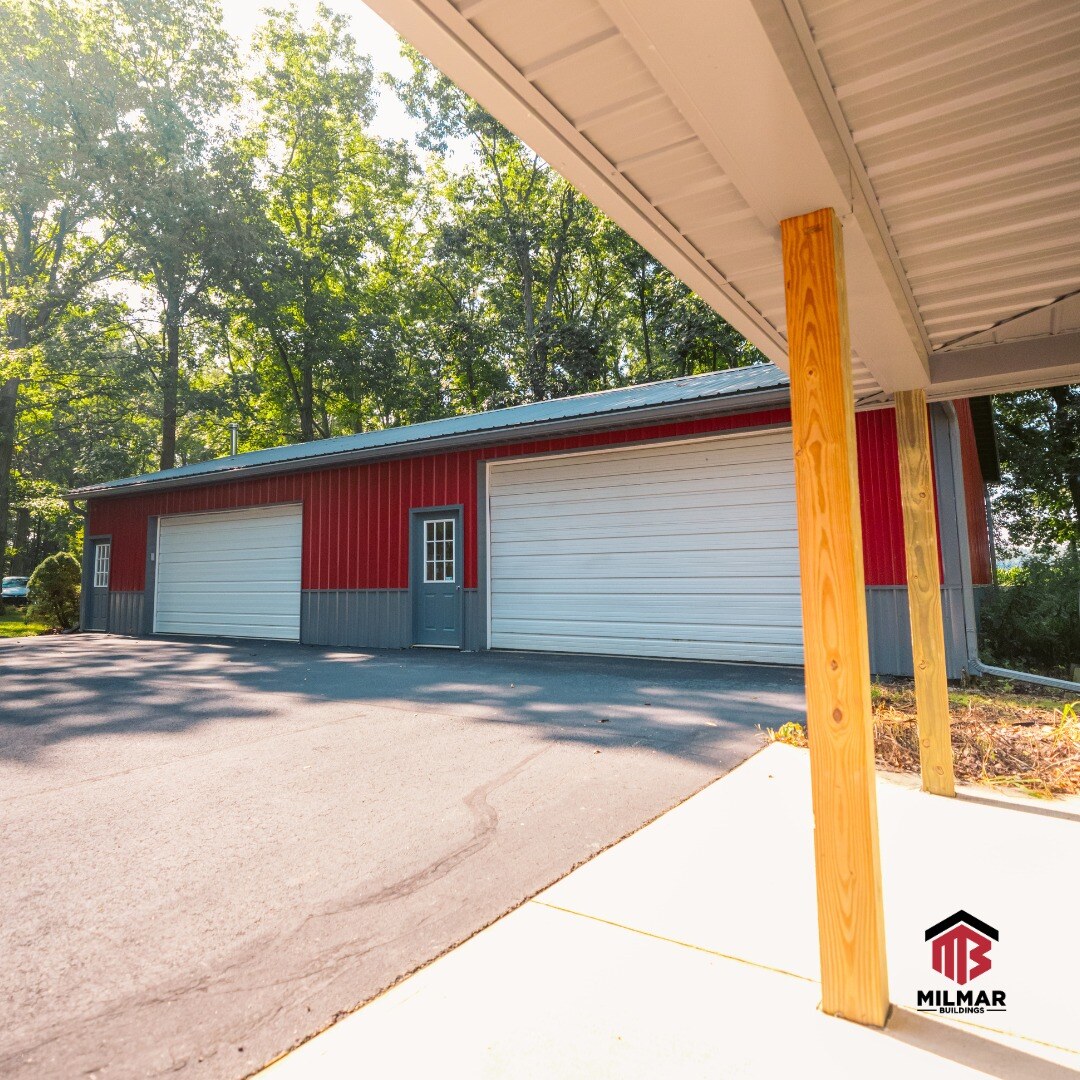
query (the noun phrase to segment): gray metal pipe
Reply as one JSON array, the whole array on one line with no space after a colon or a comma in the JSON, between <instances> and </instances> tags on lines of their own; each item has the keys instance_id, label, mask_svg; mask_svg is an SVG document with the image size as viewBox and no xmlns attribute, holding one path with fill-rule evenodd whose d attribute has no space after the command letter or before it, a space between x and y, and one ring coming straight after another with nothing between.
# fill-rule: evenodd
<instances>
[{"instance_id":1,"label":"gray metal pipe","mask_svg":"<svg viewBox=\"0 0 1080 1080\"><path fill-rule=\"evenodd\" d=\"M984 664L975 657L972 663L973 670L978 674L995 676L1012 680L1074 692L1080 695L1080 683L1029 673L1016 672L1012 670Z\"/></svg>"}]
</instances>

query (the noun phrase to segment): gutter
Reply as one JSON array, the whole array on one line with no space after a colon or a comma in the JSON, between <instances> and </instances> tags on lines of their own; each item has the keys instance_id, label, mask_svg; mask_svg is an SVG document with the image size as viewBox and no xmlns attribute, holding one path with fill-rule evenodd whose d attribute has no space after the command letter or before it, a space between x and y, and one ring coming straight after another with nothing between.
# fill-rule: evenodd
<instances>
[{"instance_id":1,"label":"gutter","mask_svg":"<svg viewBox=\"0 0 1080 1080\"><path fill-rule=\"evenodd\" d=\"M569 434L585 434L637 426L656 421L673 422L710 416L727 416L773 408L790 406L790 387L784 386L683 403L641 406L627 410L505 426L486 430L456 433L362 449L330 451L317 455L247 466L240 464L188 476L168 477L144 481L135 480L121 485L78 488L64 495L68 501L138 494L169 488L188 487L277 474L309 471L358 462L402 458L466 447L474 448Z\"/></svg>"},{"instance_id":2,"label":"gutter","mask_svg":"<svg viewBox=\"0 0 1080 1080\"><path fill-rule=\"evenodd\" d=\"M950 433L950 454L955 490L963 503L963 512L957 511L959 541L968 671L973 674L993 676L1040 686L1062 689L1080 694L1080 683L985 664L979 659L977 631L966 508L966 496L960 452L960 435L957 414L951 402L942 402L947 414Z\"/></svg>"}]
</instances>

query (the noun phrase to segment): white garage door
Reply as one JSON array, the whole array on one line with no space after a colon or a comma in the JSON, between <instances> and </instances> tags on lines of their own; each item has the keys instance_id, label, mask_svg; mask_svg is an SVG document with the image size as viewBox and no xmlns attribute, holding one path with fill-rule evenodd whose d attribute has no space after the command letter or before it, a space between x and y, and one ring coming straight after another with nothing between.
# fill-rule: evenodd
<instances>
[{"instance_id":1,"label":"white garage door","mask_svg":"<svg viewBox=\"0 0 1080 1080\"><path fill-rule=\"evenodd\" d=\"M206 635L299 641L300 631L302 508L293 504L252 509L164 517L160 518L156 567L155 632Z\"/></svg>"},{"instance_id":2,"label":"white garage door","mask_svg":"<svg viewBox=\"0 0 1080 1080\"><path fill-rule=\"evenodd\" d=\"M803 658L791 431L781 430L640 448L492 464L489 476L491 646L504 648L800 664Z\"/></svg>"}]
</instances>

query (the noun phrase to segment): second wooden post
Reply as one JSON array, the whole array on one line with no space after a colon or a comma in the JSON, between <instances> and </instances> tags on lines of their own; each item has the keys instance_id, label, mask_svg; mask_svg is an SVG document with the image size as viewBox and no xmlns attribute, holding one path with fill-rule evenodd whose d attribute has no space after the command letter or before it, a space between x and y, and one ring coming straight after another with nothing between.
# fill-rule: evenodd
<instances>
[{"instance_id":1,"label":"second wooden post","mask_svg":"<svg viewBox=\"0 0 1080 1080\"><path fill-rule=\"evenodd\" d=\"M907 584L913 653L922 786L928 792L949 797L955 794L940 579L937 526L926 396L922 389L895 392L895 402L907 571Z\"/></svg>"}]
</instances>

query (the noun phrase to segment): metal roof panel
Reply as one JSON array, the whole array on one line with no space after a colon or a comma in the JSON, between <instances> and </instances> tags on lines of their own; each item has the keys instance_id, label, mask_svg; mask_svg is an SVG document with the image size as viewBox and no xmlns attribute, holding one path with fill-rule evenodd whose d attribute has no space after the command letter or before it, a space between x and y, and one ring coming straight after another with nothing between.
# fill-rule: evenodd
<instances>
[{"instance_id":1,"label":"metal roof panel","mask_svg":"<svg viewBox=\"0 0 1080 1080\"><path fill-rule=\"evenodd\" d=\"M399 447L403 453L415 453L433 441L478 436L501 431L512 437L529 437L529 429L548 423L619 416L650 408L669 407L674 412L682 405L732 398L747 394L787 388L788 377L773 364L760 364L736 369L625 387L415 424L266 449L82 487L68 494L73 499L154 485L219 477L230 479L249 470L292 464L302 467Z\"/></svg>"}]
</instances>

